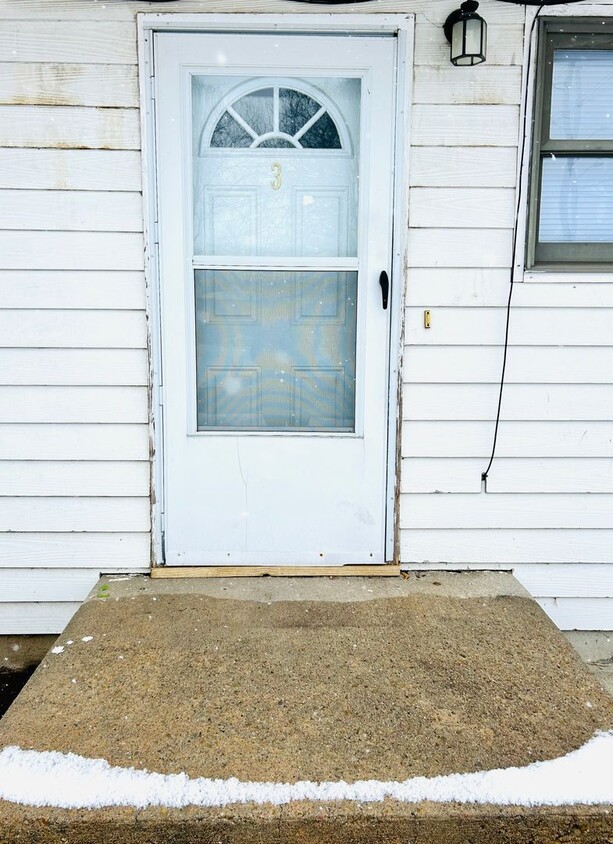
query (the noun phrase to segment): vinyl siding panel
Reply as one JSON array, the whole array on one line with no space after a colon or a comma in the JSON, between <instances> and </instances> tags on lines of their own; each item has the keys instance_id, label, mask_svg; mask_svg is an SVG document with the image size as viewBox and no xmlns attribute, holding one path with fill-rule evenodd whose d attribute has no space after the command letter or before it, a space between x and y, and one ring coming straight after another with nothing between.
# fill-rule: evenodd
<instances>
[{"instance_id":1,"label":"vinyl siding panel","mask_svg":"<svg viewBox=\"0 0 613 844\"><path fill-rule=\"evenodd\" d=\"M48 309L95 311L126 310L144 312L146 301L144 277L143 272L101 271L83 271L0 270L0 299L7 309Z\"/></svg>"},{"instance_id":2,"label":"vinyl siding panel","mask_svg":"<svg viewBox=\"0 0 613 844\"><path fill-rule=\"evenodd\" d=\"M96 568L100 571L118 570L137 571L148 570L150 559L150 537L146 532L130 533L96 533L91 531L76 533L8 533L0 534L0 568Z\"/></svg>"},{"instance_id":3,"label":"vinyl siding panel","mask_svg":"<svg viewBox=\"0 0 613 844\"><path fill-rule=\"evenodd\" d=\"M0 190L0 227L5 230L47 231L51 229L61 231L77 231L142 232L142 201L139 193L93 191L89 192L51 191Z\"/></svg>"},{"instance_id":4,"label":"vinyl siding panel","mask_svg":"<svg viewBox=\"0 0 613 844\"><path fill-rule=\"evenodd\" d=\"M512 458L497 457L489 474L487 488L490 493L613 493L613 458ZM402 493L481 493L481 476L488 462L485 458L405 458L402 471Z\"/></svg>"},{"instance_id":5,"label":"vinyl siding panel","mask_svg":"<svg viewBox=\"0 0 613 844\"><path fill-rule=\"evenodd\" d=\"M436 530L426 528L401 531L401 554L403 563L410 564L414 568L434 567L438 569L503 568L509 570L524 564L576 564L593 563L603 565L604 577L609 577L613 563L613 529L563 529L559 530L543 529L456 529Z\"/></svg>"},{"instance_id":6,"label":"vinyl siding panel","mask_svg":"<svg viewBox=\"0 0 613 844\"><path fill-rule=\"evenodd\" d=\"M407 285L406 291L400 527L401 560L411 568L508 568L522 581L559 626L580 629L613 628L613 522L610 496L613 489L613 280L610 275L573 273L552 283L547 274L514 286L506 375L496 456L485 488L481 477L490 459L498 400L511 270L512 229L515 215L523 29L511 21L488 27L493 41L486 63L464 74L449 65L447 46L436 31L436 22L417 18ZM425 309L430 311L430 329L423 328Z\"/></svg>"},{"instance_id":7,"label":"vinyl siding panel","mask_svg":"<svg viewBox=\"0 0 613 844\"><path fill-rule=\"evenodd\" d=\"M549 347L539 346L537 355L531 345L514 347L508 357L505 384L531 384L564 383L611 385L613 367L613 346L587 347L572 346L564 347ZM404 380L411 383L500 383L503 349L502 345L490 346L439 346L429 344L406 346L403 371Z\"/></svg>"},{"instance_id":8,"label":"vinyl siding panel","mask_svg":"<svg viewBox=\"0 0 613 844\"><path fill-rule=\"evenodd\" d=\"M30 148L0 148L0 189L29 189L75 191L140 191L142 185L140 151Z\"/></svg>"},{"instance_id":9,"label":"vinyl siding panel","mask_svg":"<svg viewBox=\"0 0 613 844\"><path fill-rule=\"evenodd\" d=\"M143 349L64 349L0 348L0 385L52 385L63 386L67 385L144 386L148 385L148 374L147 351Z\"/></svg>"},{"instance_id":10,"label":"vinyl siding panel","mask_svg":"<svg viewBox=\"0 0 613 844\"><path fill-rule=\"evenodd\" d=\"M0 463L0 496L55 497L138 497L147 498L149 494L150 478L150 469L147 461L28 461L6 460Z\"/></svg>"},{"instance_id":11,"label":"vinyl siding panel","mask_svg":"<svg viewBox=\"0 0 613 844\"><path fill-rule=\"evenodd\" d=\"M138 150L140 146L140 134L139 114L137 109L50 106L0 105L0 146L22 148L101 149Z\"/></svg>"},{"instance_id":12,"label":"vinyl siding panel","mask_svg":"<svg viewBox=\"0 0 613 844\"><path fill-rule=\"evenodd\" d=\"M40 386L34 387L20 386L0 387L0 423L13 423L17 422L32 423L56 422L97 423L148 423L148 397L146 387L68 387Z\"/></svg>"},{"instance_id":13,"label":"vinyl siding panel","mask_svg":"<svg viewBox=\"0 0 613 844\"><path fill-rule=\"evenodd\" d=\"M136 68L131 66L100 64L71 64L28 62L24 61L7 66L0 78L0 104L45 105L80 105L104 107L127 107L136 108L138 104L138 82Z\"/></svg>"},{"instance_id":14,"label":"vinyl siding panel","mask_svg":"<svg viewBox=\"0 0 613 844\"><path fill-rule=\"evenodd\" d=\"M17 635L22 634L48 634L61 632L79 608L81 602L56 602L46 599L40 602L10 603L12 602L0 603L0 631Z\"/></svg>"},{"instance_id":15,"label":"vinyl siding panel","mask_svg":"<svg viewBox=\"0 0 613 844\"><path fill-rule=\"evenodd\" d=\"M538 602L544 610L562 630L613 630L613 601L609 598L592 599L578 598L537 598Z\"/></svg>"},{"instance_id":16,"label":"vinyl siding panel","mask_svg":"<svg viewBox=\"0 0 613 844\"><path fill-rule=\"evenodd\" d=\"M504 419L511 421L608 421L613 419L613 385L561 384L508 384L504 392ZM403 393L403 403L411 419L439 421L454 420L495 420L499 393L499 386L495 384L406 384Z\"/></svg>"},{"instance_id":17,"label":"vinyl siding panel","mask_svg":"<svg viewBox=\"0 0 613 844\"><path fill-rule=\"evenodd\" d=\"M0 633L59 633L103 571L147 571L150 561L150 472L148 366L140 144L140 124L135 19L133 13L98 17L90 4L79 9L70 4L25 3L0 12L0 48L6 60L0 84L0 494Z\"/></svg>"},{"instance_id":18,"label":"vinyl siding panel","mask_svg":"<svg viewBox=\"0 0 613 844\"><path fill-rule=\"evenodd\" d=\"M106 461L127 460L132 461L149 460L149 439L147 426L140 424L41 424L5 424L0 427L0 460L101 460Z\"/></svg>"}]
</instances>

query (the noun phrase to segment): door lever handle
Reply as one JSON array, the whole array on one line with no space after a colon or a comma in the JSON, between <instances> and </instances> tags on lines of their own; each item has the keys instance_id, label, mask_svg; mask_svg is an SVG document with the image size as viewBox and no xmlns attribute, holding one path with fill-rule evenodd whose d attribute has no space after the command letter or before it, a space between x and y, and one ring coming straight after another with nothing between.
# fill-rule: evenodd
<instances>
[{"instance_id":1,"label":"door lever handle","mask_svg":"<svg viewBox=\"0 0 613 844\"><path fill-rule=\"evenodd\" d=\"M390 282L388 274L385 270L380 273L379 283L381 288L382 296L382 306L384 310L387 310L388 306L390 286Z\"/></svg>"}]
</instances>

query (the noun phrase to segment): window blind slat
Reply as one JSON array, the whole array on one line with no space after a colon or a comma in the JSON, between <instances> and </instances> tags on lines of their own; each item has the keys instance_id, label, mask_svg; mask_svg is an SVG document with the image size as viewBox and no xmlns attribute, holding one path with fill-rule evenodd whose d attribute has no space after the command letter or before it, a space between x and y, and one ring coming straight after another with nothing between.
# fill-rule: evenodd
<instances>
[{"instance_id":1,"label":"window blind slat","mask_svg":"<svg viewBox=\"0 0 613 844\"><path fill-rule=\"evenodd\" d=\"M543 158L539 231L539 242L588 242L592 243L613 242L613 157L600 157L551 156Z\"/></svg>"},{"instance_id":2,"label":"window blind slat","mask_svg":"<svg viewBox=\"0 0 613 844\"><path fill-rule=\"evenodd\" d=\"M550 133L551 139L613 139L613 100L611 96L613 85L613 50L555 50L552 87Z\"/></svg>"}]
</instances>

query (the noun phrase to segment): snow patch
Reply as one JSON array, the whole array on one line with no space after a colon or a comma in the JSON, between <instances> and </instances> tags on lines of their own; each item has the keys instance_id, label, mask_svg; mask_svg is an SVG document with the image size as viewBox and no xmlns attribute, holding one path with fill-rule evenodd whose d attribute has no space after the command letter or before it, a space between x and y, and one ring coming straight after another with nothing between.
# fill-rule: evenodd
<instances>
[{"instance_id":1,"label":"snow patch","mask_svg":"<svg viewBox=\"0 0 613 844\"><path fill-rule=\"evenodd\" d=\"M93 636L85 636L80 640L83 642L88 642L93 640Z\"/></svg>"},{"instance_id":2,"label":"snow patch","mask_svg":"<svg viewBox=\"0 0 613 844\"><path fill-rule=\"evenodd\" d=\"M237 779L189 778L185 773L168 775L111 765L103 759L89 759L70 753L44 752L6 746L0 753L0 799L25 805L88 809L115 806L162 806L178 808L190 805L214 807L248 803L281 805L295 801L349 801L369 802L389 799L411 803L425 801L527 806L613 803L613 731L598 733L579 749L559 758L522 767L433 777L415 777L402 782L360 781L354 783L301 781L294 783L242 782Z\"/></svg>"},{"instance_id":3,"label":"snow patch","mask_svg":"<svg viewBox=\"0 0 613 844\"><path fill-rule=\"evenodd\" d=\"M51 653L56 654L60 654L64 652L64 647L62 646L56 646L51 649Z\"/></svg>"}]
</instances>

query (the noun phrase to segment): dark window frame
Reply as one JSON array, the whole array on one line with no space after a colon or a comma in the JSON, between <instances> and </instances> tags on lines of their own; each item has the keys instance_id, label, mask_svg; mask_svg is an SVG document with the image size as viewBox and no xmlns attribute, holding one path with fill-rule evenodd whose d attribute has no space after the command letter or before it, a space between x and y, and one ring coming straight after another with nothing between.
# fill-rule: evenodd
<instances>
[{"instance_id":1,"label":"dark window frame","mask_svg":"<svg viewBox=\"0 0 613 844\"><path fill-rule=\"evenodd\" d=\"M540 213L542 161L552 153L559 157L613 158L613 140L591 139L550 139L549 134L551 110L554 50L613 50L613 21L599 18L580 18L570 19L551 18L540 21L535 93L528 218L526 269L569 271L585 270L592 272L613 267L613 242L538 242Z\"/></svg>"}]
</instances>

